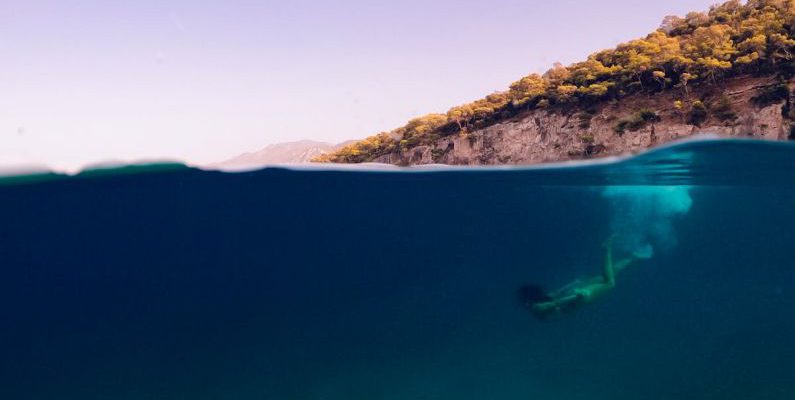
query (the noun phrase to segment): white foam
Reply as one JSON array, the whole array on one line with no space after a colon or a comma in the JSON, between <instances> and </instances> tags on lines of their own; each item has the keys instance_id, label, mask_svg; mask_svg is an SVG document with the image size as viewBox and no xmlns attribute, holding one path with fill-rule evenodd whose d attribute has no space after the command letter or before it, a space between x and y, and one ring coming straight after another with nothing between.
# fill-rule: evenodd
<instances>
[{"instance_id":1,"label":"white foam","mask_svg":"<svg viewBox=\"0 0 795 400\"><path fill-rule=\"evenodd\" d=\"M689 186L612 186L604 188L602 194L611 204L611 228L616 237L614 243L619 250L641 257L645 255L649 257L653 254L653 248L657 247L664 251L668 251L677 245L677 239L673 224L675 219L688 213L692 205Z\"/></svg>"}]
</instances>

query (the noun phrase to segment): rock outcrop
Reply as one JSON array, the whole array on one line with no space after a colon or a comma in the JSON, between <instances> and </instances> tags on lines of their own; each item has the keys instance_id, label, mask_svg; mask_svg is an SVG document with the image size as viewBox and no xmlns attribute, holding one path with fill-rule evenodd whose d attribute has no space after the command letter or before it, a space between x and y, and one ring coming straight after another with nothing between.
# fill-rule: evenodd
<instances>
[{"instance_id":1,"label":"rock outcrop","mask_svg":"<svg viewBox=\"0 0 795 400\"><path fill-rule=\"evenodd\" d=\"M746 76L693 88L686 94L681 89L669 90L652 94L635 94L616 101L593 105L587 108L553 108L532 110L479 130L442 137L427 145L422 145L381 156L375 162L406 165L439 163L444 164L471 165L525 164L597 157L635 152L698 133L711 133L729 137L751 137L770 140L785 140L790 138L792 120L789 111L790 98L778 99L768 104L759 102L758 98L782 83L774 78ZM692 108L695 102L702 102L705 112L699 121L693 121ZM648 113L644 121L638 113ZM634 126L628 122L638 120Z\"/></svg>"}]
</instances>

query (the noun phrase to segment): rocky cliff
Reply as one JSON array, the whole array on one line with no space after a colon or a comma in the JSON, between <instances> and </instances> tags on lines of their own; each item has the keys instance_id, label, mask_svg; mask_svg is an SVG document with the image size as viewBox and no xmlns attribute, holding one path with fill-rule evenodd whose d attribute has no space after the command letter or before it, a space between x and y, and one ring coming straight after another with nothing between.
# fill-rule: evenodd
<instances>
[{"instance_id":1,"label":"rocky cliff","mask_svg":"<svg viewBox=\"0 0 795 400\"><path fill-rule=\"evenodd\" d=\"M439 138L432 143L394 152L378 157L375 162L405 165L434 163L468 165L523 164L598 157L634 152L698 133L712 133L730 137L752 137L771 140L792 139L791 129L792 117L789 111L790 95L793 81L783 82L771 77L742 76L715 83L706 83L685 93L680 89L651 94L638 93L619 100L586 107L535 109L485 128Z\"/></svg>"}]
</instances>

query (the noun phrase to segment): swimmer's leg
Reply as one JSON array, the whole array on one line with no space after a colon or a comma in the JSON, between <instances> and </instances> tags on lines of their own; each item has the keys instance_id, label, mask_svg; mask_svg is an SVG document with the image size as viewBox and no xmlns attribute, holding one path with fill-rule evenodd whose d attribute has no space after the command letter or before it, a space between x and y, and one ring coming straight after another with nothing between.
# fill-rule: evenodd
<instances>
[{"instance_id":1,"label":"swimmer's leg","mask_svg":"<svg viewBox=\"0 0 795 400\"><path fill-rule=\"evenodd\" d=\"M613 268L614 274L616 274L620 272L627 267L632 264L638 259L634 257L630 257L632 258L626 258L614 263Z\"/></svg>"}]
</instances>

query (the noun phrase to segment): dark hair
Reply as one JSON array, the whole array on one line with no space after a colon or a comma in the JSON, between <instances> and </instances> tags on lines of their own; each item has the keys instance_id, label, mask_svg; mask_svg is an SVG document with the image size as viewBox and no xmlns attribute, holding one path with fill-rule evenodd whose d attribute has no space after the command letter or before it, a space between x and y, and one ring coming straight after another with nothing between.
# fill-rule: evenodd
<instances>
[{"instance_id":1,"label":"dark hair","mask_svg":"<svg viewBox=\"0 0 795 400\"><path fill-rule=\"evenodd\" d=\"M529 308L538 303L545 302L553 300L553 298L546 293L541 286L533 284L522 285L518 290L518 297L520 304L525 307Z\"/></svg>"}]
</instances>

